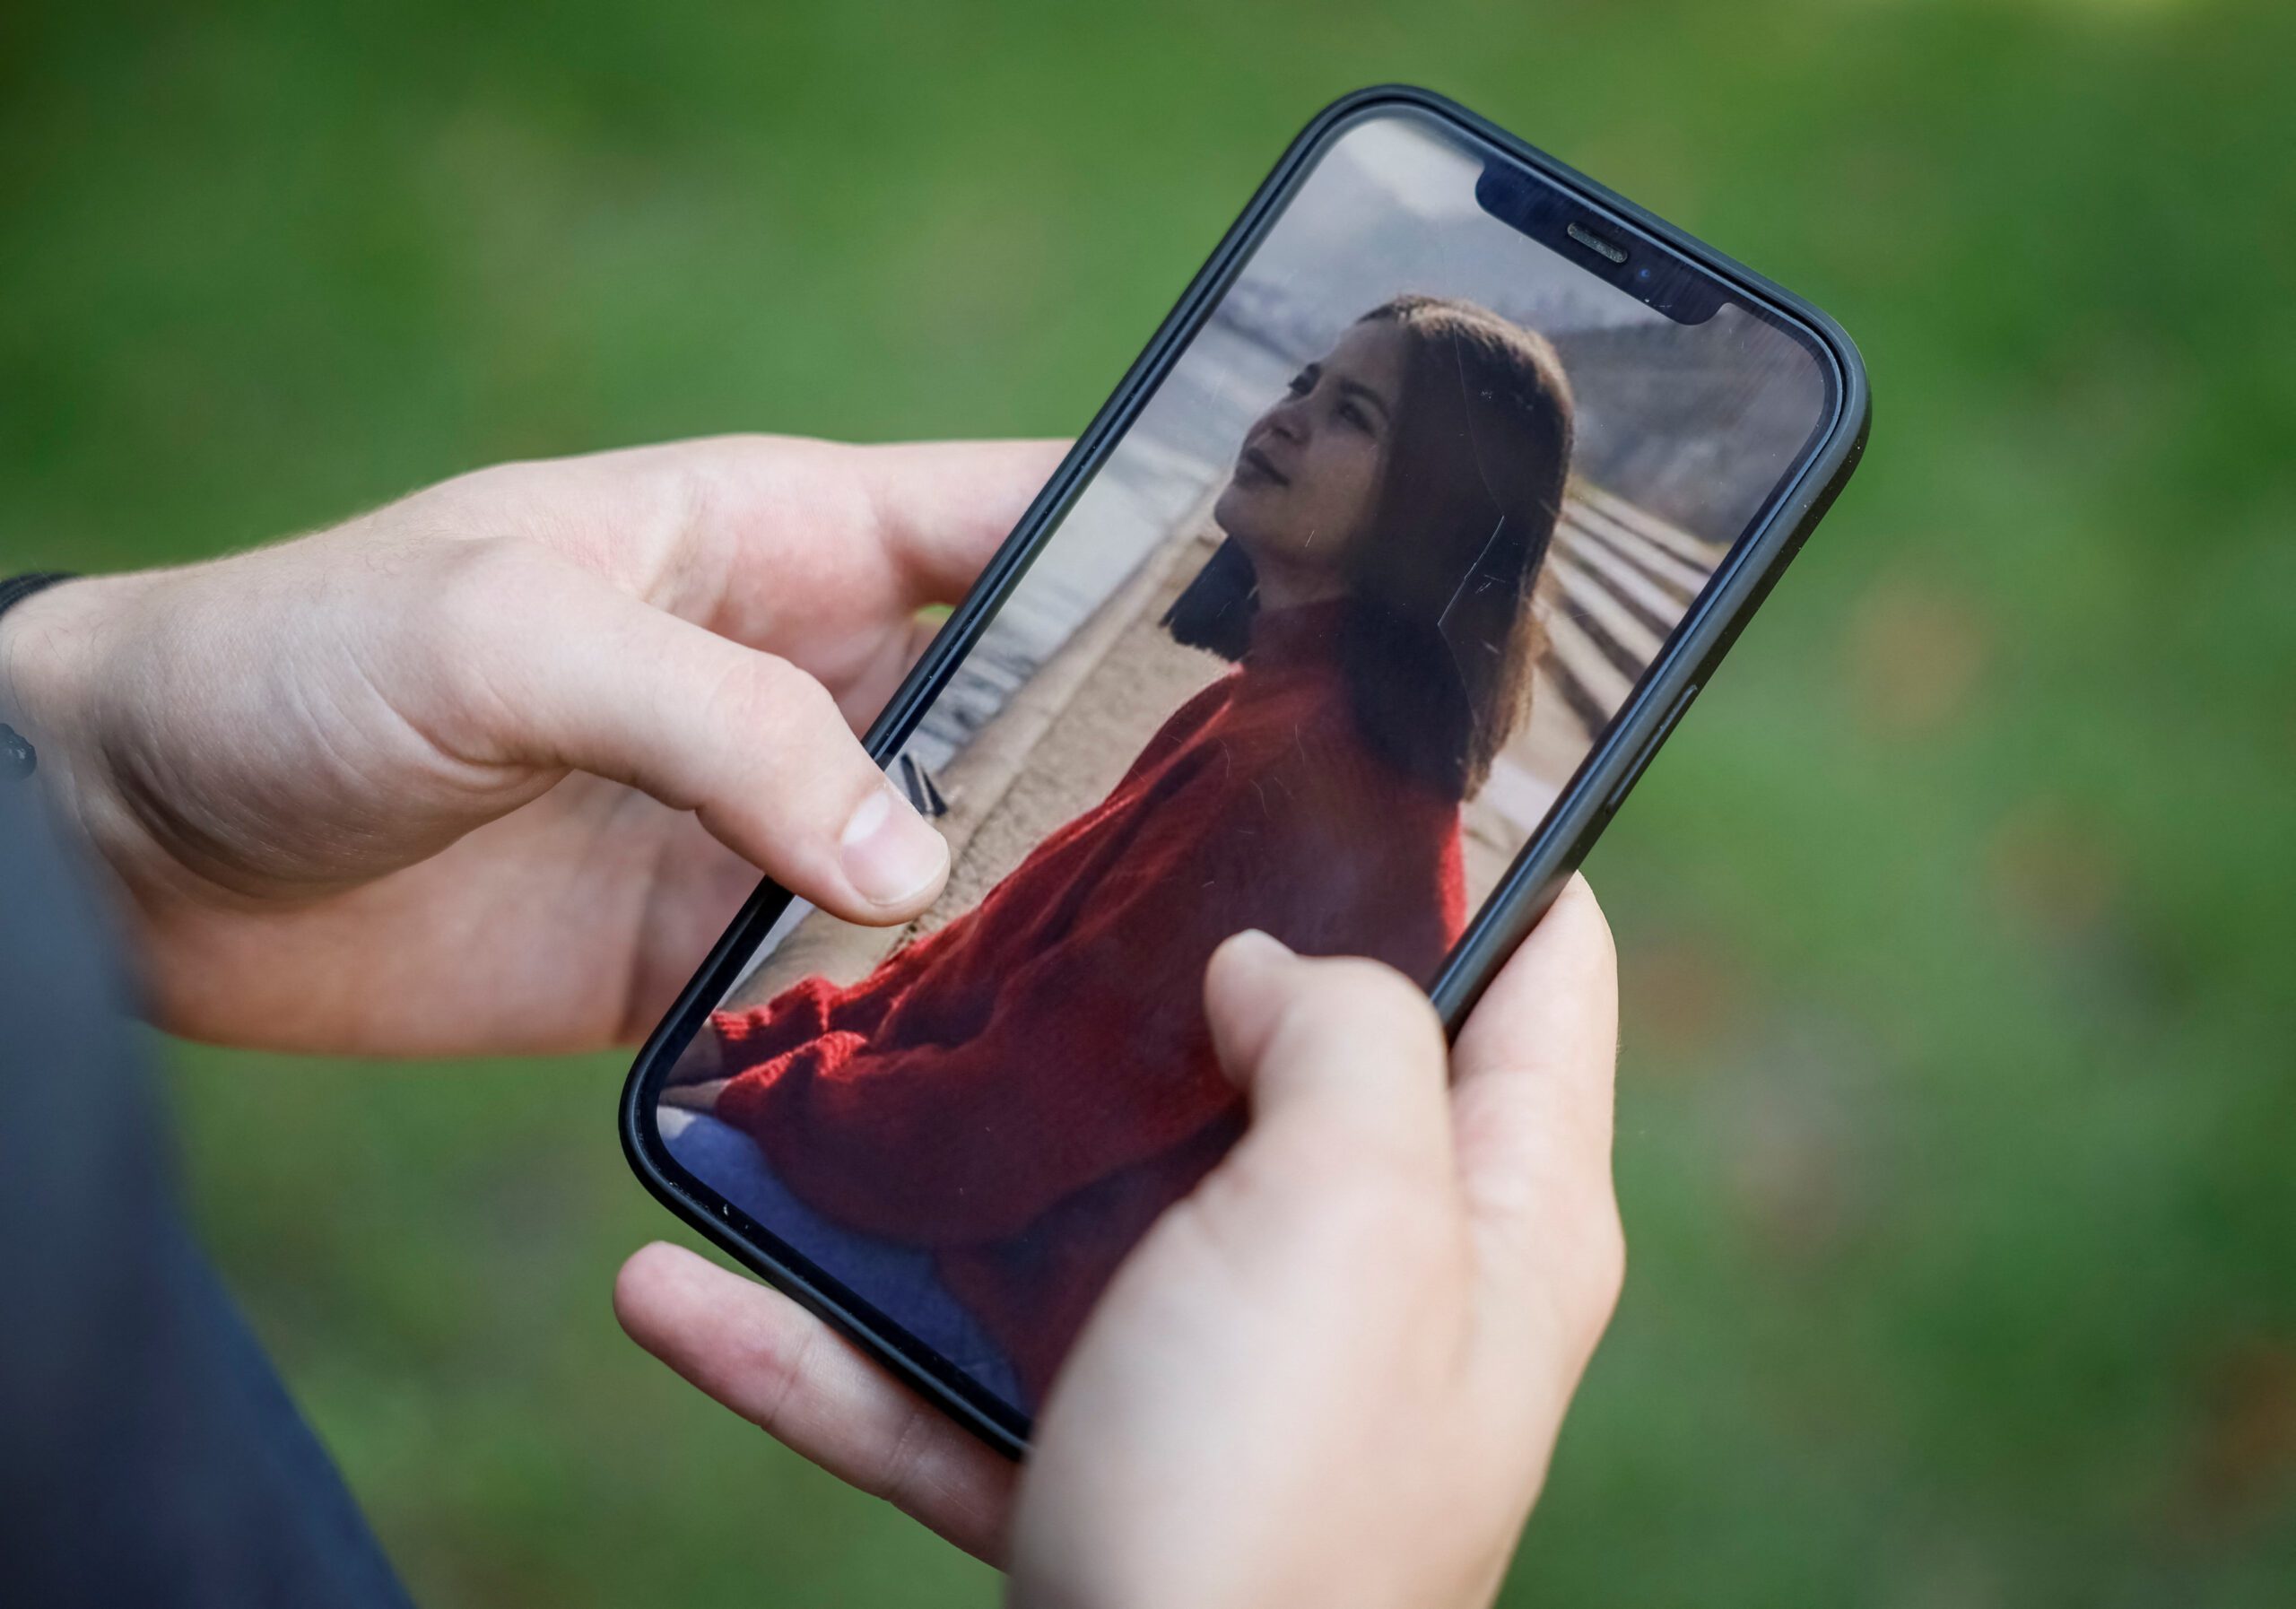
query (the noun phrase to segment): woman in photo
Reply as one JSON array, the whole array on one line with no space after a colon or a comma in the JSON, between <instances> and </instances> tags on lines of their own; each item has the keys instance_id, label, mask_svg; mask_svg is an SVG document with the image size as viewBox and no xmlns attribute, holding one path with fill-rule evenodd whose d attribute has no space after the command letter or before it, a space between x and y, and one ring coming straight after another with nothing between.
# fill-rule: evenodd
<instances>
[{"instance_id":1,"label":"woman in photo","mask_svg":"<svg viewBox=\"0 0 2296 1609\"><path fill-rule=\"evenodd\" d=\"M1207 957L1231 933L1257 926L1305 953L1370 955L1427 984L1465 924L1460 810L1525 715L1539 640L1532 594L1562 504L1573 413L1561 366L1544 339L1471 302L1407 295L1367 313L1249 429L1213 515L1226 540L1164 617L1175 638L1231 660L1232 668L1172 715L1101 804L1047 838L971 910L908 944L849 988L809 978L758 1009L716 1013L691 1052L672 1103L711 1114L671 1141L684 1164L995 1389L1036 1403L1102 1286L1153 1217L1193 1186L1241 1130L1238 1100L1216 1063L1199 999Z\"/></svg>"}]
</instances>

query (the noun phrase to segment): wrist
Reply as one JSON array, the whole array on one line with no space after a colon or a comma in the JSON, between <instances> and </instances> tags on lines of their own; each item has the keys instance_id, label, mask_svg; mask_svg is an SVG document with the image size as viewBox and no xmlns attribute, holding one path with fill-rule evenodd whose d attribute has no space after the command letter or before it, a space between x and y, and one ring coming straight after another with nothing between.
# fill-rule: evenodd
<instances>
[{"instance_id":1,"label":"wrist","mask_svg":"<svg viewBox=\"0 0 2296 1609\"><path fill-rule=\"evenodd\" d=\"M13 582L0 600L0 716L29 735L35 727L46 733L57 704L57 622L72 619L77 605L65 595L85 583L83 577L49 580L42 576L21 578L39 583L39 589L26 596L14 596Z\"/></svg>"},{"instance_id":2,"label":"wrist","mask_svg":"<svg viewBox=\"0 0 2296 1609\"><path fill-rule=\"evenodd\" d=\"M119 604L145 583L144 576L66 578L15 603L0 614L0 718L13 727L38 752L38 775L49 792L68 799L86 783L98 748L92 740L102 700L103 671Z\"/></svg>"}]
</instances>

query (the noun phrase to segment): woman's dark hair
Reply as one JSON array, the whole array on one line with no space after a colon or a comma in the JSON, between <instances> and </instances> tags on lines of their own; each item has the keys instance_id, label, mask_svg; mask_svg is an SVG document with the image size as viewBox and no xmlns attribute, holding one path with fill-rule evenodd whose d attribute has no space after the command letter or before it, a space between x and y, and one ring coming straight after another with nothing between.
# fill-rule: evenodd
<instances>
[{"instance_id":1,"label":"woman's dark hair","mask_svg":"<svg viewBox=\"0 0 2296 1609\"><path fill-rule=\"evenodd\" d=\"M1573 442L1573 405L1563 368L1547 340L1476 304L1439 297L1399 296L1358 320L1393 322L1408 336L1408 353L1386 467L1370 523L1347 555L1349 587L1340 655L1358 724L1367 742L1392 763L1464 800L1482 786L1494 756L1526 716L1533 665L1543 644L1531 606L1535 582L1559 519ZM1162 622L1177 639L1234 660L1244 657L1259 604L1251 560L1232 538L1224 542L1170 608Z\"/></svg>"}]
</instances>

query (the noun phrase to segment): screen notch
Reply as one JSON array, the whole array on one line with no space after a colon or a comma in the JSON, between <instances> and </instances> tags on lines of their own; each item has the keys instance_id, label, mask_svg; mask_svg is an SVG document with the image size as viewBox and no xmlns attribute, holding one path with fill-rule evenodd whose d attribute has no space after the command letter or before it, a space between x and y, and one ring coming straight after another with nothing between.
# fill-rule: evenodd
<instances>
[{"instance_id":1,"label":"screen notch","mask_svg":"<svg viewBox=\"0 0 2296 1609\"><path fill-rule=\"evenodd\" d=\"M1709 274L1656 242L1628 230L1530 170L1497 156L1486 160L1474 190L1483 211L1675 322L1693 326L1711 318L1725 301L1724 292Z\"/></svg>"}]
</instances>

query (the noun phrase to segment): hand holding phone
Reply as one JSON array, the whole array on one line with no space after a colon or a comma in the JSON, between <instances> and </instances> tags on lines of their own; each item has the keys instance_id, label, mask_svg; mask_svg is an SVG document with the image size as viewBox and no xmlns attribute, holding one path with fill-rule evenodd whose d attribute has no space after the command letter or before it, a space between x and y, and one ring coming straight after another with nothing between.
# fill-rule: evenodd
<instances>
[{"instance_id":1,"label":"hand holding phone","mask_svg":"<svg viewBox=\"0 0 2296 1609\"><path fill-rule=\"evenodd\" d=\"M976 1553L1012 1568L1017 1603L1408 1603L1434 1608L1487 1602L1540 1483L1567 1403L1616 1297L1622 1256L1608 1166L1616 982L1608 932L1584 883L1573 883L1494 981L1448 1056L1425 997L1396 973L1363 961L1300 960L1257 935L1232 942L1216 956L1205 989L1223 1063L1253 1107L1246 1138L1138 1248L1084 1331L1019 1471L787 1298L668 1246L632 1258L617 1289L617 1311L634 1337L731 1409Z\"/></svg>"},{"instance_id":2,"label":"hand holding phone","mask_svg":"<svg viewBox=\"0 0 2296 1609\"><path fill-rule=\"evenodd\" d=\"M918 609L959 597L1061 456L1062 443L1018 441L860 447L798 439L728 437L479 469L314 534L195 565L68 581L10 609L0 624L0 700L41 755L38 778L123 890L148 1013L168 1031L213 1042L326 1053L464 1057L598 1049L641 1038L671 1004L766 866L857 918L887 920L924 906L931 883L874 908L843 865L851 816L886 787L851 730L878 709L931 634ZM877 818L924 835L926 871L946 863L943 845L905 806Z\"/></svg>"}]
</instances>

